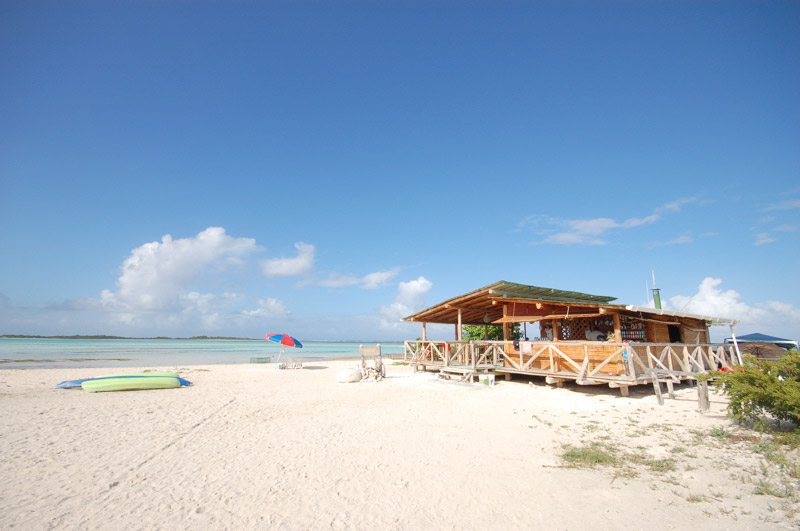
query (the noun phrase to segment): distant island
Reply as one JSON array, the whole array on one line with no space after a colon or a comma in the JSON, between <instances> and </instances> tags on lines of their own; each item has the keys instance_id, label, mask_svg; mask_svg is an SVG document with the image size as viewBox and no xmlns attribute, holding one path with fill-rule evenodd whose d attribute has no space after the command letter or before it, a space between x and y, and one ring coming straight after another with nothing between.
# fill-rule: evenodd
<instances>
[{"instance_id":1,"label":"distant island","mask_svg":"<svg viewBox=\"0 0 800 531\"><path fill-rule=\"evenodd\" d=\"M236 340L253 341L261 339L249 338L230 337L214 336L195 336L184 338L177 338L160 336L156 337L129 337L105 335L81 335L59 336L20 335L10 334L0 335L0 339L54 339L77 340L135 340L139 339L160 340Z\"/></svg>"}]
</instances>

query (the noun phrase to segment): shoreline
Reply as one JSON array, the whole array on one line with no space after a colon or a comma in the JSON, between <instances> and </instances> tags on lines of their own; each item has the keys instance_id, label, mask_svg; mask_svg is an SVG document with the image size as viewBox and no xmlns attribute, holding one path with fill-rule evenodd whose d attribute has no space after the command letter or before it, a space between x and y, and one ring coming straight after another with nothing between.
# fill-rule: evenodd
<instances>
[{"instance_id":1,"label":"shoreline","mask_svg":"<svg viewBox=\"0 0 800 531\"><path fill-rule=\"evenodd\" d=\"M0 435L4 440L1 528L185 529L210 528L361 529L529 529L533 523L548 529L640 529L658 521L675 530L700 525L707 529L790 529L800 523L787 499L755 494L759 480L775 481L762 473L763 456L751 450L755 443L743 437L717 438L711 432L740 433L726 416L724 397L712 392L710 412L698 413L695 388L676 386L677 398L659 407L650 387L635 388L627 398L606 388L571 386L553 388L536 379L499 380L495 387L439 381L433 373L417 373L388 361L385 381L336 384L335 373L358 360L322 360L295 370L277 370L274 364L141 366L151 370L176 370L194 385L179 389L110 393L49 389L60 381L101 375L107 368L0 369ZM564 448L589 448L592 444L615 449L620 463L592 468L565 466Z\"/></svg>"},{"instance_id":2,"label":"shoreline","mask_svg":"<svg viewBox=\"0 0 800 531\"><path fill-rule=\"evenodd\" d=\"M240 366L244 365L276 367L278 361L272 361L268 363L255 363L248 360L235 363L228 361L197 363L162 363L162 359L156 359L154 363L150 363L127 365L112 365L106 364L92 365L91 362L122 362L147 361L140 358L82 358L46 359L10 359L0 358L0 370L60 370L81 369L92 370L101 369L107 371L148 367L174 367L178 366L191 368L195 367L218 366ZM283 358L301 359L302 363L310 363L332 361L360 362L361 358L357 356L349 356L330 358L325 358L317 356L294 356L288 355ZM394 360L388 355L384 355L384 363L401 360ZM5 366L18 363L31 365L33 366L13 367ZM39 366L35 364L52 364L55 366ZM253 357L274 357L270 356L250 356ZM82 362L86 362L86 365L77 365Z\"/></svg>"},{"instance_id":3,"label":"shoreline","mask_svg":"<svg viewBox=\"0 0 800 531\"><path fill-rule=\"evenodd\" d=\"M139 338L128 337L58 336L21 336L5 335L0 337L0 340L48 340L71 341L220 341L261 342L268 343L264 338L224 338L202 337L179 338L163 337ZM335 340L314 339L301 342L305 343L362 344L402 345L404 341L363 341Z\"/></svg>"},{"instance_id":4,"label":"shoreline","mask_svg":"<svg viewBox=\"0 0 800 531\"><path fill-rule=\"evenodd\" d=\"M252 357L270 357L274 360L281 354L282 346L263 340L255 341L221 340L99 339L95 340L53 339L9 339L0 343L0 368L33 368L104 367L110 369L143 365L160 365L183 364L197 365L210 364L235 364L248 363ZM304 349L286 349L282 355L312 359L336 359L358 357L360 343L307 342ZM383 344L386 356L402 354L403 344Z\"/></svg>"}]
</instances>

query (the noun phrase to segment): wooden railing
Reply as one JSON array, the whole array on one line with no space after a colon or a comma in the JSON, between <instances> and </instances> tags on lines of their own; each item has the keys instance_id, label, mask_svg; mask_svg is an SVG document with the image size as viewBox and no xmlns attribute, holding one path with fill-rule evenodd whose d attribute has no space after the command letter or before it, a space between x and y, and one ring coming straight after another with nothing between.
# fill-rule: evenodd
<instances>
[{"instance_id":1,"label":"wooden railing","mask_svg":"<svg viewBox=\"0 0 800 531\"><path fill-rule=\"evenodd\" d=\"M591 341L534 341L530 342L492 341L453 342L441 341L405 341L405 351L412 365L426 367L456 366L477 369L492 369L501 372L549 376L557 380L574 380L580 384L608 383L616 387L650 382L659 375L668 376L676 381L725 366L735 366L736 358L731 345L715 344L643 343L614 343Z\"/></svg>"},{"instance_id":2,"label":"wooden railing","mask_svg":"<svg viewBox=\"0 0 800 531\"><path fill-rule=\"evenodd\" d=\"M413 341L404 341L404 348L405 356L412 364L433 365L442 365L446 366L455 365L470 365L472 358L470 342L462 341L430 341L417 340Z\"/></svg>"}]
</instances>

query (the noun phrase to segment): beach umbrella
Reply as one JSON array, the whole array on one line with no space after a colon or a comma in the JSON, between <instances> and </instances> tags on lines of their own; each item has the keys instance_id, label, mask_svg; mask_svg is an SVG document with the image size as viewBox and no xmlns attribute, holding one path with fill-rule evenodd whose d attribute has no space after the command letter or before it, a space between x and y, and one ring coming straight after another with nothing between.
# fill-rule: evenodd
<instances>
[{"instance_id":1,"label":"beach umbrella","mask_svg":"<svg viewBox=\"0 0 800 531\"><path fill-rule=\"evenodd\" d=\"M277 360L280 360L282 355L283 355L287 346L298 348L302 348L303 347L302 343L295 338L287 334L281 333L275 333L273 334L267 334L266 339L273 342L281 345L281 350L278 356Z\"/></svg>"},{"instance_id":2,"label":"beach umbrella","mask_svg":"<svg viewBox=\"0 0 800 531\"><path fill-rule=\"evenodd\" d=\"M303 347L302 343L295 338L287 334L279 333L273 334L267 334L266 339L284 346L289 346L299 348Z\"/></svg>"}]
</instances>

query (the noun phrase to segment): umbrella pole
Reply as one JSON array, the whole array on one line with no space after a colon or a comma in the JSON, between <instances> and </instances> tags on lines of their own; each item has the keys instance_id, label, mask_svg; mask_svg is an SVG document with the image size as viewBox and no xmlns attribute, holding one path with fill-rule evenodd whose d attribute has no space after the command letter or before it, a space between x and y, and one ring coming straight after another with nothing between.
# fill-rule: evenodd
<instances>
[{"instance_id":1,"label":"umbrella pole","mask_svg":"<svg viewBox=\"0 0 800 531\"><path fill-rule=\"evenodd\" d=\"M284 353L286 348L285 346L282 346L280 352L276 361L276 362L280 361L281 357Z\"/></svg>"}]
</instances>

